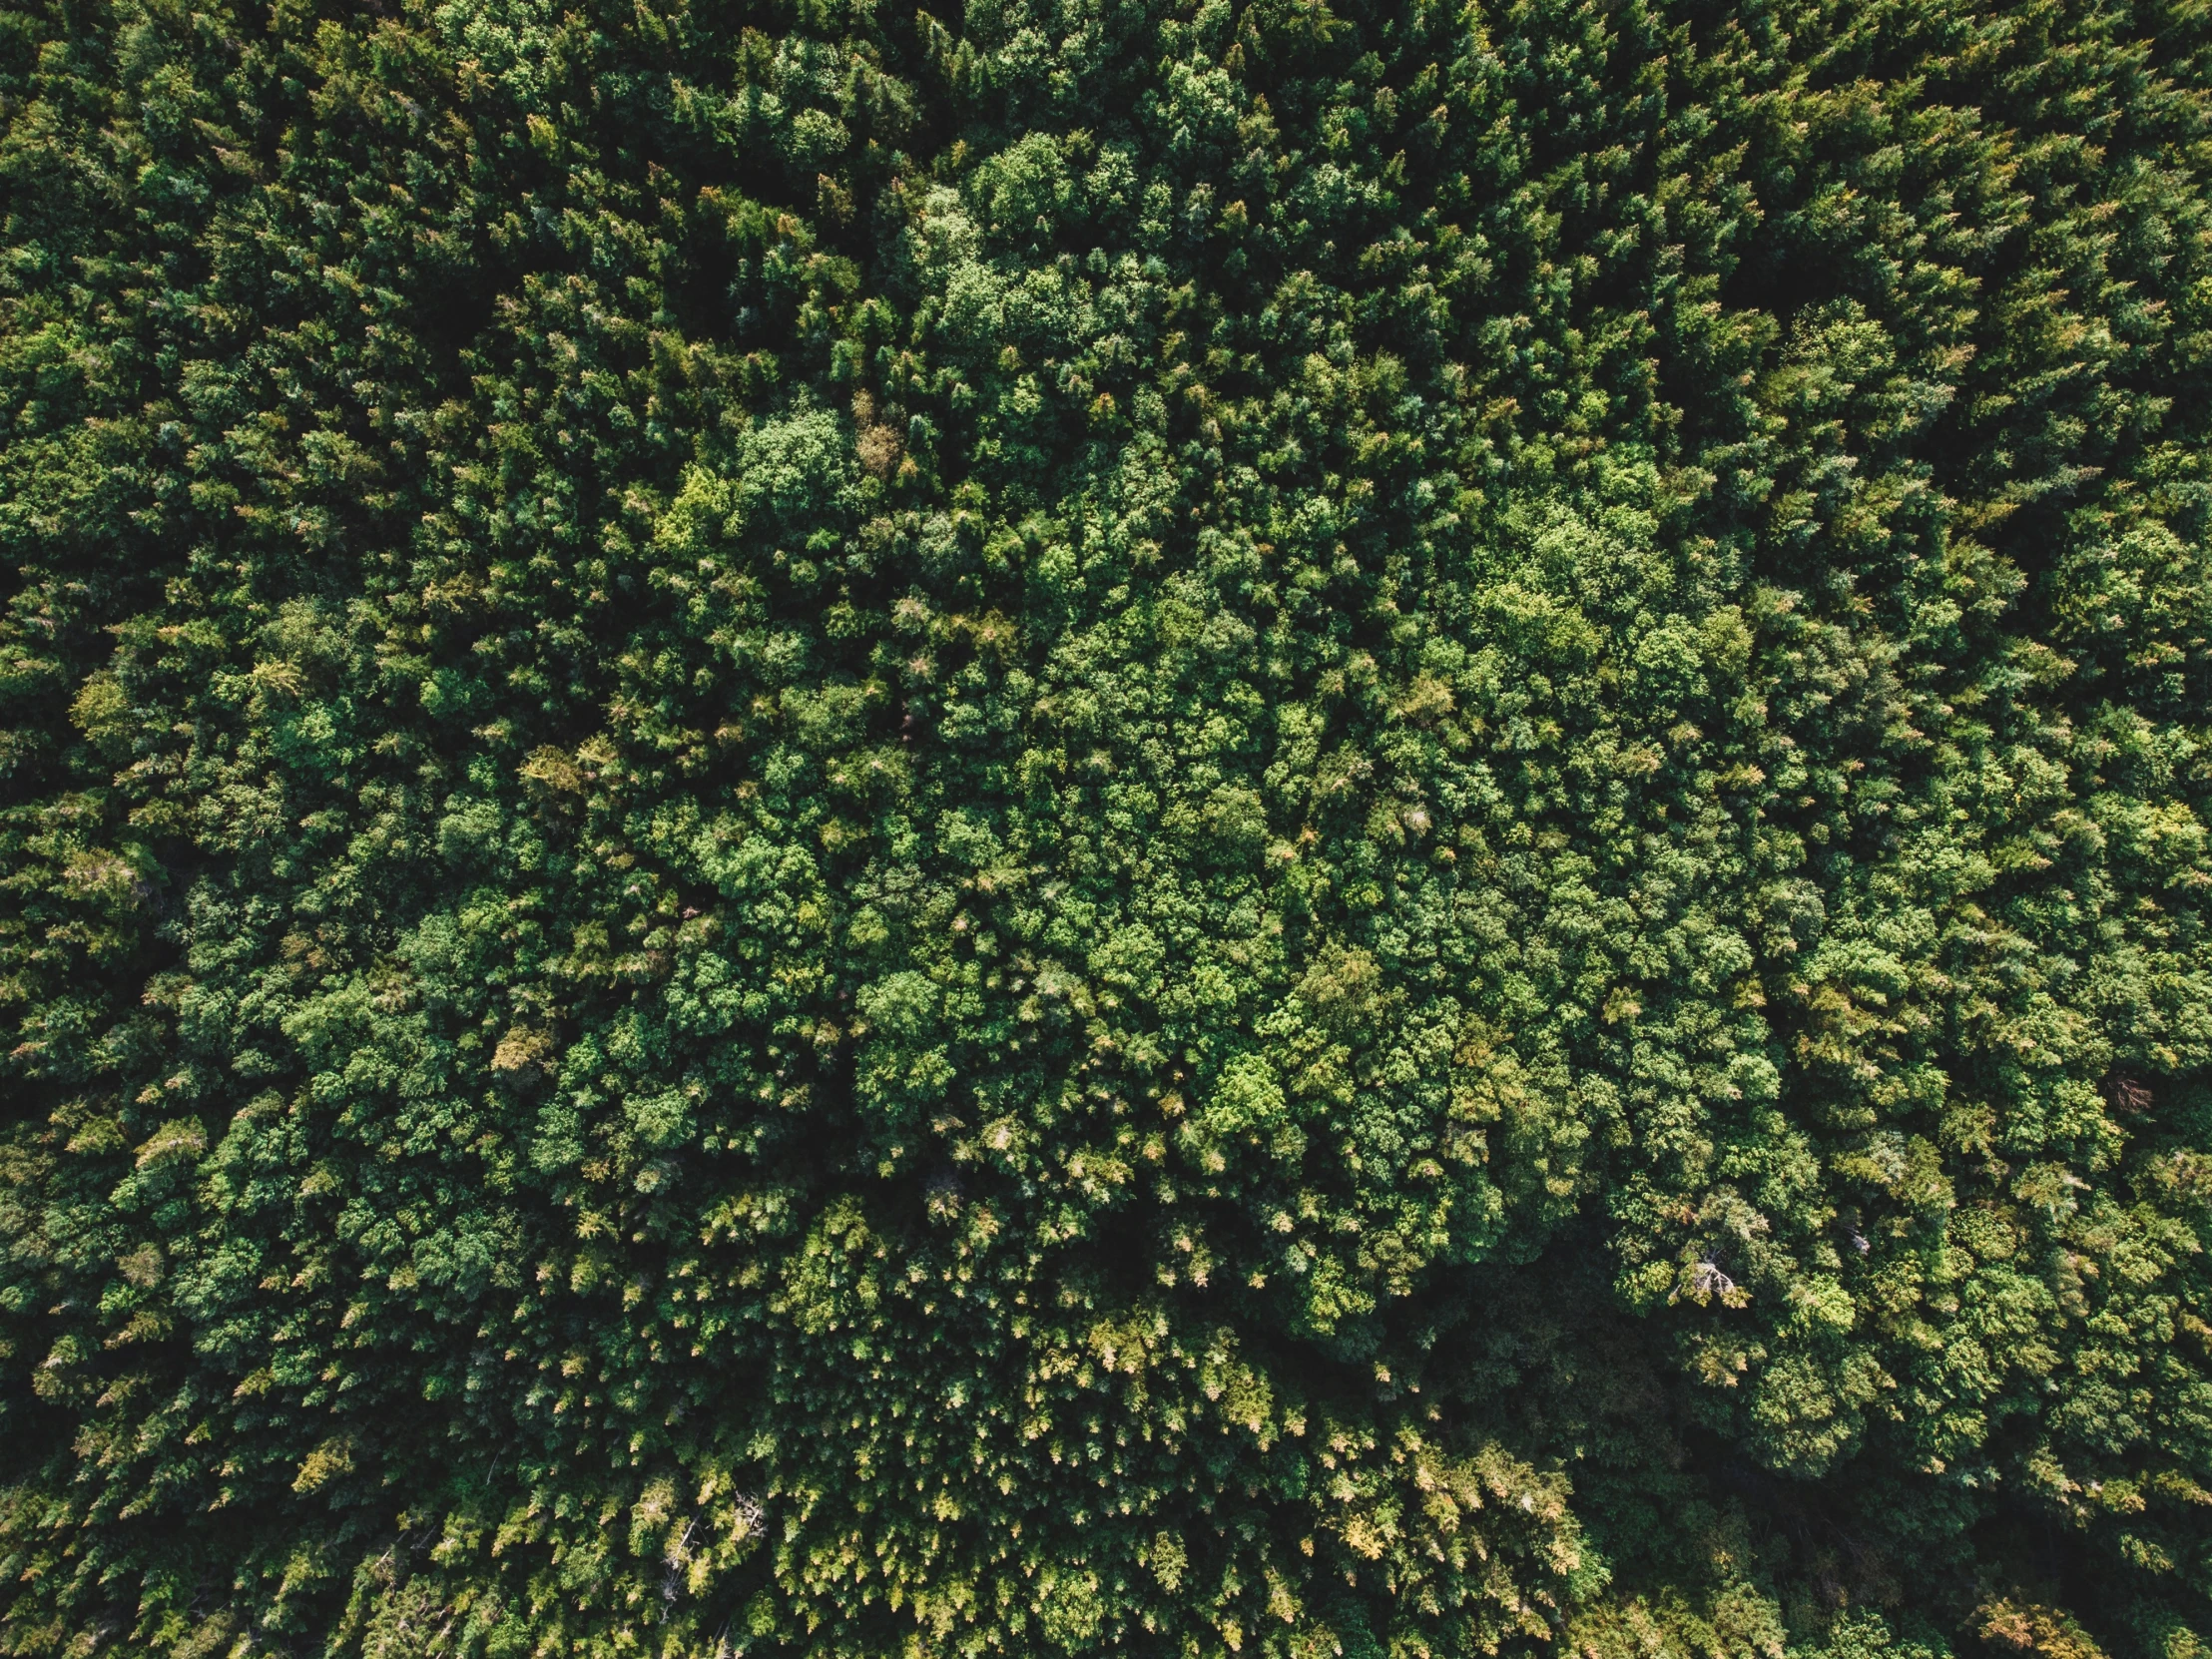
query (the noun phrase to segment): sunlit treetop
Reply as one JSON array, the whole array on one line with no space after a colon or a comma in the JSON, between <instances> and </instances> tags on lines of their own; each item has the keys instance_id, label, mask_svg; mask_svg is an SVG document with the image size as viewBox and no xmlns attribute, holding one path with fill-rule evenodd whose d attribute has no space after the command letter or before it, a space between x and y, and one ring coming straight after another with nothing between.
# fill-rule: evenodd
<instances>
[{"instance_id":1,"label":"sunlit treetop","mask_svg":"<svg viewBox=\"0 0 2212 1659\"><path fill-rule=\"evenodd\" d=\"M2212 1659L2212 41L2185 0L1368 5L1342 0L985 0L935 15L867 4L12 2L0 31L0 1656L1251 1657L1274 1659Z\"/></svg>"}]
</instances>

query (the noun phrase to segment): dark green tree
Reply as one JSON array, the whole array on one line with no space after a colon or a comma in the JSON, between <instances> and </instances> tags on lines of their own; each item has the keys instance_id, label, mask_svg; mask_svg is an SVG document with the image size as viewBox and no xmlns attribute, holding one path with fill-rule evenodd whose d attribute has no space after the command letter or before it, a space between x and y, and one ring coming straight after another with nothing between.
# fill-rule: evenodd
<instances>
[{"instance_id":1,"label":"dark green tree","mask_svg":"<svg viewBox=\"0 0 2212 1659\"><path fill-rule=\"evenodd\" d=\"M2198 0L977 0L942 16L849 1L0 0L0 1655L1186 1656L1430 1659L1544 1651L1596 1659L2212 1659L2212 16Z\"/></svg>"}]
</instances>

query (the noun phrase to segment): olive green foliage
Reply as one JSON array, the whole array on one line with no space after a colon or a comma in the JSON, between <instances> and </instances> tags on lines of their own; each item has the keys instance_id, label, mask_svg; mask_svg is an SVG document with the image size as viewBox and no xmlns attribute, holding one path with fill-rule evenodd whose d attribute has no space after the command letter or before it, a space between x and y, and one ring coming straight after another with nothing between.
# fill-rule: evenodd
<instances>
[{"instance_id":1,"label":"olive green foliage","mask_svg":"<svg viewBox=\"0 0 2212 1659\"><path fill-rule=\"evenodd\" d=\"M2201 1659L2212 1640L2212 20L2199 0L985 0L938 15L856 0L10 0L0 15L0 1654L1163 1655Z\"/></svg>"}]
</instances>

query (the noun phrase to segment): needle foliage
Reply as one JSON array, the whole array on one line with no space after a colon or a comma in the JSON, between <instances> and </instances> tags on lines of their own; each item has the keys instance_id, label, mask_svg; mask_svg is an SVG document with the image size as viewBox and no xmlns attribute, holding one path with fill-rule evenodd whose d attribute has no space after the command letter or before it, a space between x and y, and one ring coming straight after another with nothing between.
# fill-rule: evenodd
<instances>
[{"instance_id":1,"label":"needle foliage","mask_svg":"<svg viewBox=\"0 0 2212 1659\"><path fill-rule=\"evenodd\" d=\"M865 0L6 0L0 29L0 1652L17 1659L627 1655L1720 1659L2205 1659L2212 1642L2212 17L2200 0L983 0L931 14Z\"/></svg>"}]
</instances>

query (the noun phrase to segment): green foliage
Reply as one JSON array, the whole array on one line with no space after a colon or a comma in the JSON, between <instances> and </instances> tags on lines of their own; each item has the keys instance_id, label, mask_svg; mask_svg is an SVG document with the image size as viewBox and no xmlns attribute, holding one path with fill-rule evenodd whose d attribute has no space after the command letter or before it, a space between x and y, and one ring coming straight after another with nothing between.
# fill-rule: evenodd
<instances>
[{"instance_id":1,"label":"green foliage","mask_svg":"<svg viewBox=\"0 0 2212 1659\"><path fill-rule=\"evenodd\" d=\"M1449 1659L1501 1651L1726 1659L2201 1659L2212 1639L2212 32L2195 0L977 1L942 17L861 3L12 0L0 13L0 1652L13 1656L1262 1653L1288 1659Z\"/></svg>"}]
</instances>

